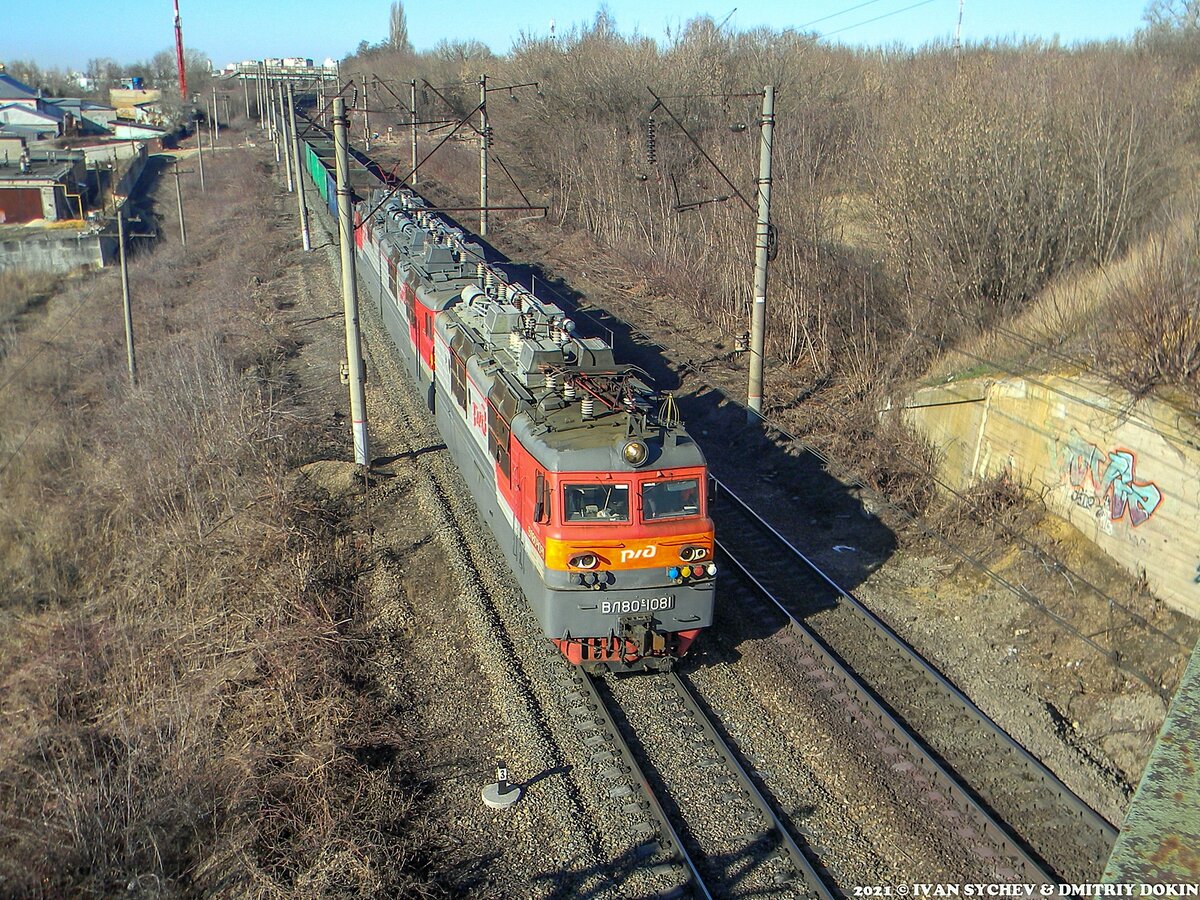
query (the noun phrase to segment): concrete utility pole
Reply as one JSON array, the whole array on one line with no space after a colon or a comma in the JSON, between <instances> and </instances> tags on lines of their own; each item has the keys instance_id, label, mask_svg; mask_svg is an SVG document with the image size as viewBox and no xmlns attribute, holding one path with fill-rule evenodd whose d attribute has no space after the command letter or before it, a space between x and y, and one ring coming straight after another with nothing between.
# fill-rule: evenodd
<instances>
[{"instance_id":1,"label":"concrete utility pole","mask_svg":"<svg viewBox=\"0 0 1200 900\"><path fill-rule=\"evenodd\" d=\"M288 193L294 191L293 170L292 166L293 156L286 112L283 95L283 86L281 83L278 98L280 106L277 117L280 124L281 138L283 145L283 153L285 164ZM288 82L289 91L292 85Z\"/></svg>"},{"instance_id":2,"label":"concrete utility pole","mask_svg":"<svg viewBox=\"0 0 1200 900\"><path fill-rule=\"evenodd\" d=\"M266 88L265 63L259 63L259 76L257 79L258 95L258 110L260 122L260 130L266 131Z\"/></svg>"},{"instance_id":3,"label":"concrete utility pole","mask_svg":"<svg viewBox=\"0 0 1200 900\"><path fill-rule=\"evenodd\" d=\"M245 113L247 123L249 123L251 115L247 76L243 73L241 76L241 80L243 88L244 97Z\"/></svg>"},{"instance_id":4,"label":"concrete utility pole","mask_svg":"<svg viewBox=\"0 0 1200 900\"><path fill-rule=\"evenodd\" d=\"M215 133L215 142L219 142L220 134L219 109L219 105L216 86L212 86L212 102L214 115L213 118Z\"/></svg>"},{"instance_id":5,"label":"concrete utility pole","mask_svg":"<svg viewBox=\"0 0 1200 900\"><path fill-rule=\"evenodd\" d=\"M273 142L275 155L275 160L277 164L281 161L281 157L279 144L278 125L276 114L276 104L277 86L269 79L267 87L268 125L270 137Z\"/></svg>"},{"instance_id":6,"label":"concrete utility pole","mask_svg":"<svg viewBox=\"0 0 1200 900\"><path fill-rule=\"evenodd\" d=\"M752 424L761 420L765 342L766 300L769 253L771 240L770 205L772 176L771 169L774 117L774 85L764 87L762 106L760 156L758 181L758 209L755 242L755 263L750 348L750 364L747 419Z\"/></svg>"},{"instance_id":7,"label":"concrete utility pole","mask_svg":"<svg viewBox=\"0 0 1200 900\"><path fill-rule=\"evenodd\" d=\"M487 185L488 171L488 155L489 133L488 118L486 105L487 93L487 77L485 73L479 77L481 130L480 141L480 225L479 233L482 237L488 234L488 189Z\"/></svg>"},{"instance_id":8,"label":"concrete utility pole","mask_svg":"<svg viewBox=\"0 0 1200 900\"><path fill-rule=\"evenodd\" d=\"M133 324L125 243L124 212L124 204L117 206L118 242L126 340L127 348L127 361L131 384L137 385L137 371L134 342Z\"/></svg>"},{"instance_id":9,"label":"concrete utility pole","mask_svg":"<svg viewBox=\"0 0 1200 900\"><path fill-rule=\"evenodd\" d=\"M412 160L411 167L412 172L411 183L414 187L417 183L418 151L416 84L416 79L411 79L410 84L410 93L411 153Z\"/></svg>"},{"instance_id":10,"label":"concrete utility pole","mask_svg":"<svg viewBox=\"0 0 1200 900\"><path fill-rule=\"evenodd\" d=\"M202 131L198 126L198 119L196 131L198 155L198 166L201 192L205 191L205 181L203 152Z\"/></svg>"},{"instance_id":11,"label":"concrete utility pole","mask_svg":"<svg viewBox=\"0 0 1200 900\"><path fill-rule=\"evenodd\" d=\"M178 159L176 159L173 168L177 197L177 201L181 244L185 249L187 243L183 201L182 197Z\"/></svg>"},{"instance_id":12,"label":"concrete utility pole","mask_svg":"<svg viewBox=\"0 0 1200 900\"><path fill-rule=\"evenodd\" d=\"M333 102L336 172L336 188L342 268L342 285L346 334L347 361L355 460L357 464L369 469L370 462L361 348L354 249L354 240L349 180L349 159L347 133L347 121L344 98L336 97Z\"/></svg>"},{"instance_id":13,"label":"concrete utility pole","mask_svg":"<svg viewBox=\"0 0 1200 900\"><path fill-rule=\"evenodd\" d=\"M287 88L289 116L289 122L293 137L296 177L296 190L298 201L303 249L307 252L311 250L311 240L308 215L306 205L304 180L303 175L304 170L301 149L296 123L293 85L289 82Z\"/></svg>"}]
</instances>

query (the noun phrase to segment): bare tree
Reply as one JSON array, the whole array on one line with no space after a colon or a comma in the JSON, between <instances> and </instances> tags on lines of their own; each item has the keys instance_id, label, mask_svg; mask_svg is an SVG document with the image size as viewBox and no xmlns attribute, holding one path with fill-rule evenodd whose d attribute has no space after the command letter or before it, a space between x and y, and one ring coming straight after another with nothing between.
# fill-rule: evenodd
<instances>
[{"instance_id":1,"label":"bare tree","mask_svg":"<svg viewBox=\"0 0 1200 900\"><path fill-rule=\"evenodd\" d=\"M1200 0L1153 0L1146 7L1143 18L1149 29L1157 31L1188 31L1194 34L1200 27Z\"/></svg>"},{"instance_id":2,"label":"bare tree","mask_svg":"<svg viewBox=\"0 0 1200 900\"><path fill-rule=\"evenodd\" d=\"M389 29L389 49L403 53L412 53L413 49L409 36L403 3L398 0L394 0L391 6Z\"/></svg>"},{"instance_id":3,"label":"bare tree","mask_svg":"<svg viewBox=\"0 0 1200 900\"><path fill-rule=\"evenodd\" d=\"M175 84L177 80L177 66L175 53L173 49L168 48L156 53L150 60L150 76L154 85L161 88L168 87Z\"/></svg>"},{"instance_id":4,"label":"bare tree","mask_svg":"<svg viewBox=\"0 0 1200 900\"><path fill-rule=\"evenodd\" d=\"M113 84L120 74L120 67L115 60L108 58L93 58L87 62L86 74L99 91L107 91Z\"/></svg>"}]
</instances>

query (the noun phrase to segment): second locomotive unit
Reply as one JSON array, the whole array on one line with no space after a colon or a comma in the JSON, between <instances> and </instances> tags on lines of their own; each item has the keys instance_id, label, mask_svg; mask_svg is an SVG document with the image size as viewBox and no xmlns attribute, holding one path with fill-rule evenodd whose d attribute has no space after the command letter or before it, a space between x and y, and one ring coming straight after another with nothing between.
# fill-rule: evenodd
<instances>
[{"instance_id":1,"label":"second locomotive unit","mask_svg":"<svg viewBox=\"0 0 1200 900\"><path fill-rule=\"evenodd\" d=\"M564 311L508 277L500 264L485 261L484 250L471 237L428 208L417 194L402 188L393 195L380 189L355 209L355 234L362 284L372 296L412 378L433 411L442 437L545 632L572 664L621 670L669 667L712 622L714 602L713 525L706 512L708 484L704 456L681 424L672 399L654 394L633 367L616 364L611 346L599 337L580 337Z\"/></svg>"}]
</instances>

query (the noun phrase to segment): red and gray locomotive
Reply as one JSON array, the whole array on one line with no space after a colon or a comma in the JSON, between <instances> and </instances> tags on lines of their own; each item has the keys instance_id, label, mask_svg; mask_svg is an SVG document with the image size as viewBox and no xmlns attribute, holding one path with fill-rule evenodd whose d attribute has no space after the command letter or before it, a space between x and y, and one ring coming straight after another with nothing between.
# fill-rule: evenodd
<instances>
[{"instance_id":1,"label":"red and gray locomotive","mask_svg":"<svg viewBox=\"0 0 1200 900\"><path fill-rule=\"evenodd\" d=\"M420 196L403 188L392 194L379 189L356 207L355 232L361 283L373 298L415 384L433 410L444 441L546 634L573 664L622 670L668 667L712 621L714 600L713 525L706 512L708 486L704 456L681 424L671 398L654 395L632 367L616 364L611 346L599 337L581 337L563 309L510 278L501 263L490 262L472 237L427 208Z\"/></svg>"}]
</instances>

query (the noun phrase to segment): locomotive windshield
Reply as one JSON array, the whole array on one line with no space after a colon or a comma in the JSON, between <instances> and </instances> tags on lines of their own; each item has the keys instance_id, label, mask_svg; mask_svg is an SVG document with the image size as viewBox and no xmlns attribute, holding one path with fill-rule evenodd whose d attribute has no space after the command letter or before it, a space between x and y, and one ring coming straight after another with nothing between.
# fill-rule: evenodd
<instances>
[{"instance_id":1,"label":"locomotive windshield","mask_svg":"<svg viewBox=\"0 0 1200 900\"><path fill-rule=\"evenodd\" d=\"M700 515L699 481L694 478L676 480L642 483L642 496L643 518L647 521Z\"/></svg>"},{"instance_id":2,"label":"locomotive windshield","mask_svg":"<svg viewBox=\"0 0 1200 900\"><path fill-rule=\"evenodd\" d=\"M629 486L625 484L567 484L564 488L566 517L567 521L574 522L584 521L629 522Z\"/></svg>"}]
</instances>

